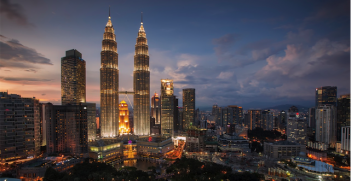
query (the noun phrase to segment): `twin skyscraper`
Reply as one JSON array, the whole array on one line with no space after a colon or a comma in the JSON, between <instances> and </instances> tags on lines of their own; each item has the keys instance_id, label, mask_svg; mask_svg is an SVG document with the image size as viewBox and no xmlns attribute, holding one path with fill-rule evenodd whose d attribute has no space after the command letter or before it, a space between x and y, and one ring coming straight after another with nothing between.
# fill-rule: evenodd
<instances>
[{"instance_id":1,"label":"twin skyscraper","mask_svg":"<svg viewBox=\"0 0 351 181\"><path fill-rule=\"evenodd\" d=\"M109 18L105 28L102 43L101 59L100 78L100 101L101 137L114 137L119 135L119 72L118 61L117 44L114 29L111 21L111 17L109 13ZM145 30L144 31L143 22L141 19L141 24L136 41L134 60L133 83L134 107L133 105L134 115L134 135L150 135L150 81L149 58L148 47Z\"/></svg>"}]
</instances>

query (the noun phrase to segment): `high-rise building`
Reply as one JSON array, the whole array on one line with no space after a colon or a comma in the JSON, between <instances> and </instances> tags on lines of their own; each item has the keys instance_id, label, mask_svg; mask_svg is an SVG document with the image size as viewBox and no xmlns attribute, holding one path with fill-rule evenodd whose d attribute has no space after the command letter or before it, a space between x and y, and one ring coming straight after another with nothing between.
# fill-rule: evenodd
<instances>
[{"instance_id":1,"label":"high-rise building","mask_svg":"<svg viewBox=\"0 0 351 181\"><path fill-rule=\"evenodd\" d=\"M129 115L128 104L123 100L122 100L119 105L119 133L122 134L130 133Z\"/></svg>"},{"instance_id":2,"label":"high-rise building","mask_svg":"<svg viewBox=\"0 0 351 181\"><path fill-rule=\"evenodd\" d=\"M6 92L0 92L0 157L0 161L4 161L13 160L21 158L26 158L30 156L36 157L40 152L40 125L39 100L34 98L23 98L19 95L15 94L9 94Z\"/></svg>"},{"instance_id":3,"label":"high-rise building","mask_svg":"<svg viewBox=\"0 0 351 181\"><path fill-rule=\"evenodd\" d=\"M315 117L315 108L313 107L311 108L309 108L309 112L308 123L308 127L312 128L314 131L316 127L315 128L316 124L315 126L316 122Z\"/></svg>"},{"instance_id":4,"label":"high-rise building","mask_svg":"<svg viewBox=\"0 0 351 181\"><path fill-rule=\"evenodd\" d=\"M154 96L152 96L151 101L151 117L155 118L155 124L160 124L161 120L161 111L160 100L159 95L155 92Z\"/></svg>"},{"instance_id":5,"label":"high-rise building","mask_svg":"<svg viewBox=\"0 0 351 181\"><path fill-rule=\"evenodd\" d=\"M183 120L184 118L183 124L184 122L183 126L185 129L189 128L190 125L194 124L195 120L195 89L193 88L186 88L188 89L183 89Z\"/></svg>"},{"instance_id":6,"label":"high-rise building","mask_svg":"<svg viewBox=\"0 0 351 181\"><path fill-rule=\"evenodd\" d=\"M249 121L248 125L248 129L251 130L255 129L257 127L261 127L261 112L263 111L259 110L248 110L248 121Z\"/></svg>"},{"instance_id":7,"label":"high-rise building","mask_svg":"<svg viewBox=\"0 0 351 181\"><path fill-rule=\"evenodd\" d=\"M67 104L69 105L53 105L49 103L45 106L46 108L45 117L51 117L54 118L46 122L46 132L47 142L46 144L47 154L61 153L65 154L69 154L78 156L82 156L88 153L88 116L89 112L94 112L87 107L95 107L95 104L89 104L83 103L75 105Z\"/></svg>"},{"instance_id":8,"label":"high-rise building","mask_svg":"<svg viewBox=\"0 0 351 181\"><path fill-rule=\"evenodd\" d=\"M240 124L243 118L243 111L242 107L234 105L229 105L231 106L227 106L233 109L233 124Z\"/></svg>"},{"instance_id":9,"label":"high-rise building","mask_svg":"<svg viewBox=\"0 0 351 181\"><path fill-rule=\"evenodd\" d=\"M342 153L349 154L350 152L350 126L346 126L341 128L341 149Z\"/></svg>"},{"instance_id":10,"label":"high-rise building","mask_svg":"<svg viewBox=\"0 0 351 181\"><path fill-rule=\"evenodd\" d=\"M341 127L350 126L350 94L345 94L347 95L341 95L339 99L338 97L337 108L337 141L341 141Z\"/></svg>"},{"instance_id":11,"label":"high-rise building","mask_svg":"<svg viewBox=\"0 0 351 181\"><path fill-rule=\"evenodd\" d=\"M332 105L336 107L337 105L337 87L333 86L323 86L325 87L316 88L315 108L319 107L320 106L328 104Z\"/></svg>"},{"instance_id":12,"label":"high-rise building","mask_svg":"<svg viewBox=\"0 0 351 181\"><path fill-rule=\"evenodd\" d=\"M297 143L302 145L306 145L307 127L307 125L306 120L305 120L301 118L300 117L298 110L295 106L293 106L289 109L288 113L287 128L287 141L294 142L292 143Z\"/></svg>"},{"instance_id":13,"label":"high-rise building","mask_svg":"<svg viewBox=\"0 0 351 181\"><path fill-rule=\"evenodd\" d=\"M278 128L281 130L286 130L287 120L287 115L286 111L282 110L279 114L278 116L279 124Z\"/></svg>"},{"instance_id":14,"label":"high-rise building","mask_svg":"<svg viewBox=\"0 0 351 181\"><path fill-rule=\"evenodd\" d=\"M118 127L119 112L118 108L119 100L119 93L118 95L119 87L119 75L118 60L117 45L114 28L112 24L110 15L107 23L105 29L102 42L101 60L100 77L100 109L101 137L114 137L118 135L119 128Z\"/></svg>"},{"instance_id":15,"label":"high-rise building","mask_svg":"<svg viewBox=\"0 0 351 181\"><path fill-rule=\"evenodd\" d=\"M328 145L333 148L335 147L336 141L336 108L332 105L324 105L316 108L316 133L315 135L316 141L324 143Z\"/></svg>"},{"instance_id":16,"label":"high-rise building","mask_svg":"<svg viewBox=\"0 0 351 181\"><path fill-rule=\"evenodd\" d=\"M141 25L139 29L138 36L136 42L135 48L134 63L133 80L134 96L134 105L133 109L134 119L134 134L139 135L149 135L150 133L150 77L149 62L149 58L148 45L145 31L143 25L143 21L141 21Z\"/></svg>"},{"instance_id":17,"label":"high-rise building","mask_svg":"<svg viewBox=\"0 0 351 181\"><path fill-rule=\"evenodd\" d=\"M178 103L178 99L175 95L173 99L174 101L174 105L173 103L174 109L173 107L174 114L173 112L174 119L173 117L174 123L174 133L178 133L180 129L179 129L181 124L181 120L179 120L179 116Z\"/></svg>"},{"instance_id":18,"label":"high-rise building","mask_svg":"<svg viewBox=\"0 0 351 181\"><path fill-rule=\"evenodd\" d=\"M61 58L61 99L62 105L69 104L77 104L86 102L86 62L82 58L82 54L75 49L66 51L66 56Z\"/></svg>"},{"instance_id":19,"label":"high-rise building","mask_svg":"<svg viewBox=\"0 0 351 181\"><path fill-rule=\"evenodd\" d=\"M262 128L265 130L273 130L274 124L273 118L273 114L269 111L271 110L266 110L262 111Z\"/></svg>"},{"instance_id":20,"label":"high-rise building","mask_svg":"<svg viewBox=\"0 0 351 181\"><path fill-rule=\"evenodd\" d=\"M183 108L182 107L178 107L178 116L179 126L179 130L183 131Z\"/></svg>"},{"instance_id":21,"label":"high-rise building","mask_svg":"<svg viewBox=\"0 0 351 181\"><path fill-rule=\"evenodd\" d=\"M161 134L164 135L169 136L173 136L174 126L174 103L173 86L173 80L167 79L162 79L161 82Z\"/></svg>"},{"instance_id":22,"label":"high-rise building","mask_svg":"<svg viewBox=\"0 0 351 181\"><path fill-rule=\"evenodd\" d=\"M227 126L227 125L232 124L233 124L233 109L229 107L224 107L220 109L220 115L221 117L220 126L224 128L222 129L225 130Z\"/></svg>"},{"instance_id":23,"label":"high-rise building","mask_svg":"<svg viewBox=\"0 0 351 181\"><path fill-rule=\"evenodd\" d=\"M87 112L87 118L88 136L88 140L91 141L96 140L97 131L96 118L96 104L94 103L85 103Z\"/></svg>"}]
</instances>

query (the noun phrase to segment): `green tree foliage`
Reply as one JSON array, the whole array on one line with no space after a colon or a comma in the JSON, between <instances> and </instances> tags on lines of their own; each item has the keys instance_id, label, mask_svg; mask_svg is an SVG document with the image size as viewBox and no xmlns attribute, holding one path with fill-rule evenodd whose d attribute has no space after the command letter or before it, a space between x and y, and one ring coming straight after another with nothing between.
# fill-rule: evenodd
<instances>
[{"instance_id":1,"label":"green tree foliage","mask_svg":"<svg viewBox=\"0 0 351 181\"><path fill-rule=\"evenodd\" d=\"M223 180L230 179L228 180L250 181L259 181L264 176L256 173L252 174L247 172L243 173L232 173L232 169L229 167L209 162L204 163L194 159L190 159L183 157L179 160L179 159L174 163L167 169L167 173L174 173L172 180L179 181L207 180Z\"/></svg>"},{"instance_id":2,"label":"green tree foliage","mask_svg":"<svg viewBox=\"0 0 351 181\"><path fill-rule=\"evenodd\" d=\"M261 128L258 127L252 130L248 130L248 137L251 139L256 139L262 141L271 139L279 139L279 138L283 139L285 138L286 140L286 136L281 134L281 133L275 130L273 131L266 131Z\"/></svg>"},{"instance_id":3,"label":"green tree foliage","mask_svg":"<svg viewBox=\"0 0 351 181\"><path fill-rule=\"evenodd\" d=\"M47 170L44 177L44 181L98 181L102 180L107 181L116 180L123 180L121 179L128 180L149 181L153 180L154 176L140 170L138 170L134 167L126 167L123 169L118 171L113 167L104 163L94 162L90 163L86 161L87 162L81 163L76 165L71 169L69 174L65 172L60 173L50 167Z\"/></svg>"}]
</instances>

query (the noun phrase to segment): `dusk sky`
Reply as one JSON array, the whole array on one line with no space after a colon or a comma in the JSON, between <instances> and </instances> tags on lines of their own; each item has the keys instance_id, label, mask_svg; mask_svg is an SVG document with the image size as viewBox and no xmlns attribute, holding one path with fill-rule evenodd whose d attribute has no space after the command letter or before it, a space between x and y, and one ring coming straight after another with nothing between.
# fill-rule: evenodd
<instances>
[{"instance_id":1,"label":"dusk sky","mask_svg":"<svg viewBox=\"0 0 351 181\"><path fill-rule=\"evenodd\" d=\"M239 105L245 109L254 108L261 108L283 104L294 104L309 107L314 106L315 88L323 86L337 86L339 96L350 92L350 0L328 1L283 1L279 0L251 1L203 1L175 1L155 0L141 1L137 0L95 1L46 1L42 0L24 1L16 1L0 0L0 41L0 90L26 97L36 97L42 102L61 103L61 57L65 56L65 50L76 49L81 52L86 63L87 83L87 102L100 103L100 55L104 30L107 22L109 5L111 6L111 19L115 30L119 59L119 89L133 91L133 78L134 48L140 24L140 12L144 13L144 26L149 45L151 82L150 94L160 93L160 79L174 79L175 95L179 97L179 105L182 106L182 88L196 88L196 107L211 107L214 103L220 106ZM126 97L121 95L120 101Z\"/></svg>"}]
</instances>

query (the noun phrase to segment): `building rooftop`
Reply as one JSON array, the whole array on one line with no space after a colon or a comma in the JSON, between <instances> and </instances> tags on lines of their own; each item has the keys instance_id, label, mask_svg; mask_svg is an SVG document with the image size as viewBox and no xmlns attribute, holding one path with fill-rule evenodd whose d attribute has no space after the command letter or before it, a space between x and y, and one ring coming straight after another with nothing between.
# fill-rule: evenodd
<instances>
[{"instance_id":1,"label":"building rooftop","mask_svg":"<svg viewBox=\"0 0 351 181\"><path fill-rule=\"evenodd\" d=\"M271 143L271 144L276 145L300 145L297 143L292 142L285 140L281 140L283 141L279 141Z\"/></svg>"}]
</instances>

